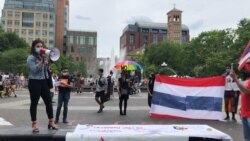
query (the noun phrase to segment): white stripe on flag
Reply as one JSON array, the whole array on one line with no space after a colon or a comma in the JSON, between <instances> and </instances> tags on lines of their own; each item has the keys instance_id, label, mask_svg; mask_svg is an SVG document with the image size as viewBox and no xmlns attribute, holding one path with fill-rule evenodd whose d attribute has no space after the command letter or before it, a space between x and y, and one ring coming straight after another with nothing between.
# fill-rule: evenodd
<instances>
[{"instance_id":1,"label":"white stripe on flag","mask_svg":"<svg viewBox=\"0 0 250 141\"><path fill-rule=\"evenodd\" d=\"M239 64L240 65L250 57L250 53L248 52L244 57L240 59Z\"/></svg>"},{"instance_id":2,"label":"white stripe on flag","mask_svg":"<svg viewBox=\"0 0 250 141\"><path fill-rule=\"evenodd\" d=\"M169 84L165 83L155 82L154 89L154 91L161 92L159 93L174 94L176 96L184 97L189 96L196 96L209 97L213 97L222 98L224 94L225 87L223 86L219 86L201 87L189 87L174 85Z\"/></svg>"}]
</instances>

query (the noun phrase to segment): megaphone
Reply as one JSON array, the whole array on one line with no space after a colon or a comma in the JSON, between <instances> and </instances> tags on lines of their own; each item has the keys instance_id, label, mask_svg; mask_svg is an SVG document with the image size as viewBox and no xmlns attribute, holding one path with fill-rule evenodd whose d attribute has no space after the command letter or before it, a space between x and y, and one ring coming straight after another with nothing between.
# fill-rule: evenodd
<instances>
[{"instance_id":1,"label":"megaphone","mask_svg":"<svg viewBox=\"0 0 250 141\"><path fill-rule=\"evenodd\" d=\"M58 48L52 48L51 50L43 48L36 48L36 52L39 54L47 56L49 56L49 57L53 62L57 61L60 57L60 52Z\"/></svg>"}]
</instances>

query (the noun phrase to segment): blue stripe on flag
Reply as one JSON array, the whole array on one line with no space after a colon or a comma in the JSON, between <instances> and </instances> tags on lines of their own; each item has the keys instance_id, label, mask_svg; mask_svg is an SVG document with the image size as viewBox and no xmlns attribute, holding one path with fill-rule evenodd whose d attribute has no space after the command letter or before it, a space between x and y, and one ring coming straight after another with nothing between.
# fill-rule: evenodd
<instances>
[{"instance_id":1,"label":"blue stripe on flag","mask_svg":"<svg viewBox=\"0 0 250 141\"><path fill-rule=\"evenodd\" d=\"M222 111L222 100L223 102L222 98L214 97L201 97L187 96L186 99L187 109L203 110L212 111Z\"/></svg>"},{"instance_id":2,"label":"blue stripe on flag","mask_svg":"<svg viewBox=\"0 0 250 141\"><path fill-rule=\"evenodd\" d=\"M177 109L185 111L186 109L186 103L185 99L186 99L185 97L181 97L168 94L158 92L154 91L153 93L152 104L158 105L171 108Z\"/></svg>"},{"instance_id":3,"label":"blue stripe on flag","mask_svg":"<svg viewBox=\"0 0 250 141\"><path fill-rule=\"evenodd\" d=\"M153 93L152 104L163 106L165 107L177 109L185 111L188 110L198 110L217 111L222 111L222 104L223 100L222 98L214 97L204 97L190 96L184 97L176 96L169 94L162 93L154 91Z\"/></svg>"}]
</instances>

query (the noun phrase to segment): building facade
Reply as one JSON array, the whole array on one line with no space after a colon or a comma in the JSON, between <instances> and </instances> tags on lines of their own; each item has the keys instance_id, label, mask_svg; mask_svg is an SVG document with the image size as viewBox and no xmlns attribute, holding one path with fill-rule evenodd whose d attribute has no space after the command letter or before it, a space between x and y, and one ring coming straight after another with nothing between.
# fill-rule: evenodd
<instances>
[{"instance_id":1,"label":"building facade","mask_svg":"<svg viewBox=\"0 0 250 141\"><path fill-rule=\"evenodd\" d=\"M59 48L61 53L62 54L66 54L66 37L67 31L69 28L69 0L54 0L56 16L55 21L56 24L55 29L55 47Z\"/></svg>"},{"instance_id":2,"label":"building facade","mask_svg":"<svg viewBox=\"0 0 250 141\"><path fill-rule=\"evenodd\" d=\"M34 39L39 38L43 40L45 44L48 48L51 48L55 46L55 9L53 0L5 0L4 6L2 12L1 23L4 31L7 32L14 32L24 39L30 44L31 44Z\"/></svg>"},{"instance_id":3,"label":"building facade","mask_svg":"<svg viewBox=\"0 0 250 141\"><path fill-rule=\"evenodd\" d=\"M76 63L77 61L79 64L82 59L86 65L88 74L96 74L97 66L97 32L78 31L67 31L67 39L66 54L68 55L70 55L75 59Z\"/></svg>"},{"instance_id":4,"label":"building facade","mask_svg":"<svg viewBox=\"0 0 250 141\"><path fill-rule=\"evenodd\" d=\"M132 59L142 52L146 46L153 43L156 44L166 40L169 40L180 43L184 43L189 42L189 28L185 25L181 23L181 11L174 8L174 9L170 11L167 13L168 17L168 23L143 22L136 22L135 24L131 24L127 25L128 26L124 28L122 36L120 38L120 50L126 50L126 59Z\"/></svg>"}]
</instances>

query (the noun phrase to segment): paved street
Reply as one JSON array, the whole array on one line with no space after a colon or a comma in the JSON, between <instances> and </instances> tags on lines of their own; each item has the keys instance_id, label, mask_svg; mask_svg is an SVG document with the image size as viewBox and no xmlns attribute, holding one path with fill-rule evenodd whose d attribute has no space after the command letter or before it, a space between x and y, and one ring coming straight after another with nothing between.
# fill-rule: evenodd
<instances>
[{"instance_id":1,"label":"paved street","mask_svg":"<svg viewBox=\"0 0 250 141\"><path fill-rule=\"evenodd\" d=\"M72 93L71 98L69 104L69 109L68 118L70 122L69 124L63 124L61 120L58 125L61 130L69 131L74 129L77 124L206 124L224 132L228 134L236 141L242 141L242 126L239 118L237 115L237 122L214 121L198 120L157 119L149 117L149 108L147 105L147 94L143 93L135 95L130 96L128 103L127 116L120 116L119 113L117 94L115 93L116 98L106 103L105 104L104 112L99 114L97 113L98 107L94 99L94 94L89 92L85 92L81 94ZM27 90L18 90L17 92L18 98L8 97L0 99L0 129L7 128L17 127L27 131L31 130L31 126L29 110L29 106L30 102L29 98L29 94ZM46 128L48 120L45 111L44 103L40 103L38 107L38 123L41 130L42 131L46 132ZM55 113L57 102L54 105L54 113ZM57 101L57 96L56 94L53 101Z\"/></svg>"}]
</instances>

